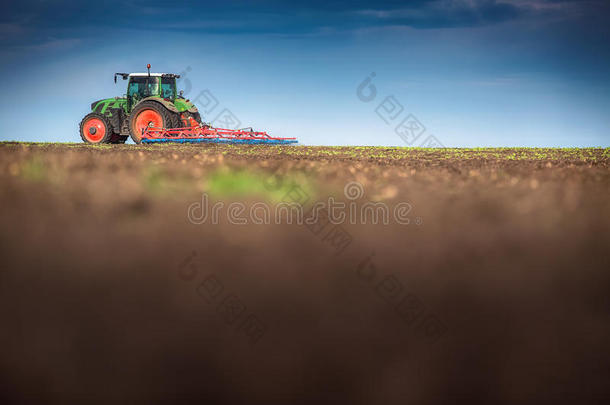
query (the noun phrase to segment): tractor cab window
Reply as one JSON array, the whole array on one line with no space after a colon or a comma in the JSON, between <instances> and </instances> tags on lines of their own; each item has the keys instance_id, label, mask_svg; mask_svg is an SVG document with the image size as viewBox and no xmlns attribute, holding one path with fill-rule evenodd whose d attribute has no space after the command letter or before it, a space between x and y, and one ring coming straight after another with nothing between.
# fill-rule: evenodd
<instances>
[{"instance_id":1,"label":"tractor cab window","mask_svg":"<svg viewBox=\"0 0 610 405\"><path fill-rule=\"evenodd\" d=\"M152 77L144 76L140 77L136 76L131 76L128 89L128 96L134 98L143 98L151 96L159 96L159 77Z\"/></svg>"},{"instance_id":2,"label":"tractor cab window","mask_svg":"<svg viewBox=\"0 0 610 405\"><path fill-rule=\"evenodd\" d=\"M162 77L161 82L161 97L165 98L172 99L172 100L176 98L176 87L175 78Z\"/></svg>"}]
</instances>

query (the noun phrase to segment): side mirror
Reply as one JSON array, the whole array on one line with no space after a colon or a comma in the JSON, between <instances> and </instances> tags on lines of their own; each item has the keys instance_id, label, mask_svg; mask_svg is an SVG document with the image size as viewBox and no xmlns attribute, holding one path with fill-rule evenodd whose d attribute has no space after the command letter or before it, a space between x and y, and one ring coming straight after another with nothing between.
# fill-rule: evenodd
<instances>
[{"instance_id":1,"label":"side mirror","mask_svg":"<svg viewBox=\"0 0 610 405\"><path fill-rule=\"evenodd\" d=\"M114 76L114 82L116 85L117 81L117 76L119 75L121 76L123 80L128 80L126 79L130 76L129 75L128 73L115 73Z\"/></svg>"}]
</instances>

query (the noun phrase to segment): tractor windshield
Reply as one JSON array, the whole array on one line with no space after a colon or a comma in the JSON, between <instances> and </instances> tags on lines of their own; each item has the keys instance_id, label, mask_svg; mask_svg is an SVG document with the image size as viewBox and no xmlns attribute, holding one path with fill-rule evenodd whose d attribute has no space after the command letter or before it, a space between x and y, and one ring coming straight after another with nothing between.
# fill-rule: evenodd
<instances>
[{"instance_id":1,"label":"tractor windshield","mask_svg":"<svg viewBox=\"0 0 610 405\"><path fill-rule=\"evenodd\" d=\"M129 97L143 98L153 96L159 96L159 77L150 76L132 76L129 83L128 94Z\"/></svg>"},{"instance_id":2,"label":"tractor windshield","mask_svg":"<svg viewBox=\"0 0 610 405\"><path fill-rule=\"evenodd\" d=\"M160 95L164 98L172 99L172 100L176 98L176 82L175 78L163 77L161 79L161 92L163 93Z\"/></svg>"}]
</instances>

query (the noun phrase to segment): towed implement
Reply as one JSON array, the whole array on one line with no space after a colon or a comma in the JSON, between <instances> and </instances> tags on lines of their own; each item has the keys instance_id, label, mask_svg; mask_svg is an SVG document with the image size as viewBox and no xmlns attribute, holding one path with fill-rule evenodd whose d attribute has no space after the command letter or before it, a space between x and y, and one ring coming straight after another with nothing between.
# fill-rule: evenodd
<instances>
[{"instance_id":1,"label":"towed implement","mask_svg":"<svg viewBox=\"0 0 610 405\"><path fill-rule=\"evenodd\" d=\"M190 143L199 143L203 142L210 143L273 144L289 144L297 142L295 138L282 138L272 137L265 132L255 131L251 128L235 130L212 127L206 124L191 127L175 128L170 129L149 127L143 129L141 140L142 143L160 143L167 142Z\"/></svg>"},{"instance_id":2,"label":"towed implement","mask_svg":"<svg viewBox=\"0 0 610 405\"><path fill-rule=\"evenodd\" d=\"M124 96L98 100L91 104L91 112L84 117L80 124L80 134L83 141L91 144L114 143L124 143L129 136L136 144L145 143L231 143L254 144L285 144L298 143L295 138L275 138L265 132L255 131L251 128L237 129L214 128L211 124L203 122L197 107L190 101L177 92L176 81L181 76L170 73L151 73L149 64L147 73L115 73L114 78L115 84L118 76L128 81L127 92Z\"/></svg>"}]
</instances>

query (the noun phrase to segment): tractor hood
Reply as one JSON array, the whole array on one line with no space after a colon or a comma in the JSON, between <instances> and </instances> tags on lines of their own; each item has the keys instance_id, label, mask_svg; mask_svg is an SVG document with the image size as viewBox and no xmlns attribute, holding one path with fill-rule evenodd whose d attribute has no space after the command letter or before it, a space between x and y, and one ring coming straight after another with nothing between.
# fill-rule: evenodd
<instances>
[{"instance_id":1,"label":"tractor hood","mask_svg":"<svg viewBox=\"0 0 610 405\"><path fill-rule=\"evenodd\" d=\"M100 109L105 104L116 102L116 98L105 98L107 99L102 99L95 101L92 103L91 104L91 110L94 111L98 105Z\"/></svg>"},{"instance_id":2,"label":"tractor hood","mask_svg":"<svg viewBox=\"0 0 610 405\"><path fill-rule=\"evenodd\" d=\"M125 108L126 102L126 98L112 97L114 98L110 98L102 99L95 101L91 104L91 111L99 113L104 113L110 108Z\"/></svg>"},{"instance_id":3,"label":"tractor hood","mask_svg":"<svg viewBox=\"0 0 610 405\"><path fill-rule=\"evenodd\" d=\"M189 112L193 113L198 112L198 110L194 104L189 100L180 98L176 98L174 102L174 104L176 108L180 112L188 111Z\"/></svg>"},{"instance_id":4,"label":"tractor hood","mask_svg":"<svg viewBox=\"0 0 610 405\"><path fill-rule=\"evenodd\" d=\"M91 102L91 109L92 111L95 110L96 107L98 103L101 103L99 102L110 100L108 99L101 99L96 101L95 100L92 104Z\"/></svg>"}]
</instances>

